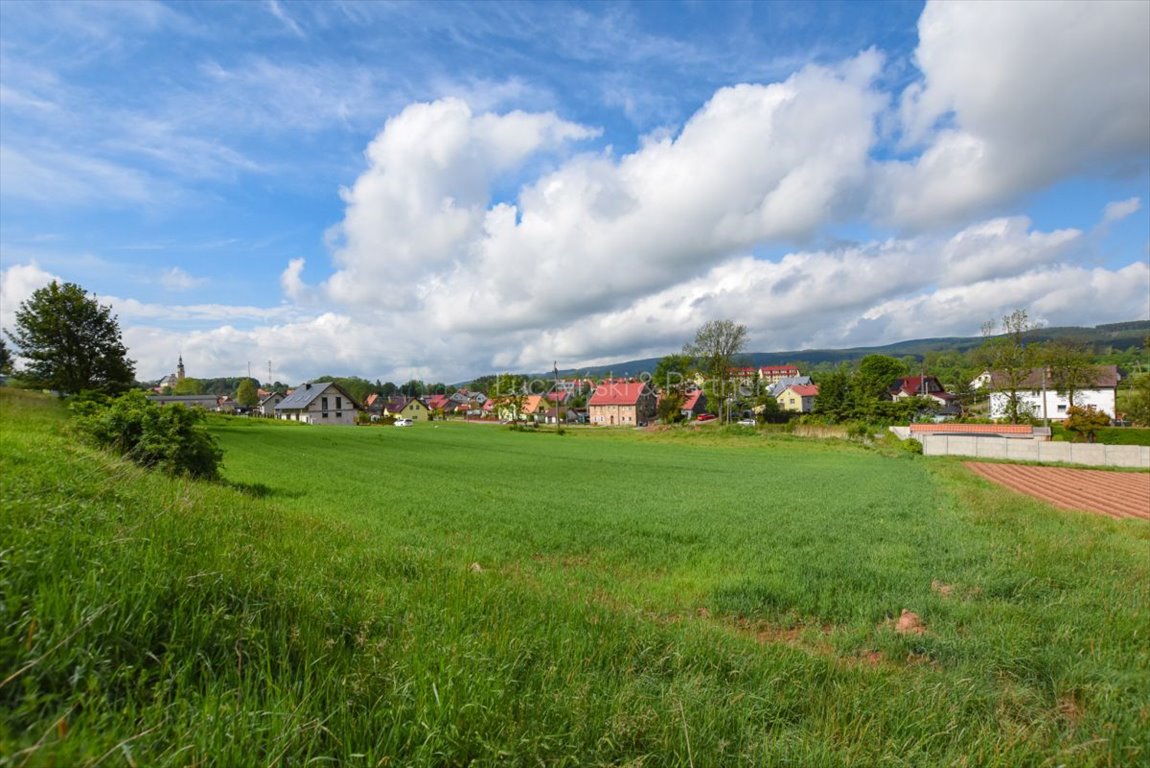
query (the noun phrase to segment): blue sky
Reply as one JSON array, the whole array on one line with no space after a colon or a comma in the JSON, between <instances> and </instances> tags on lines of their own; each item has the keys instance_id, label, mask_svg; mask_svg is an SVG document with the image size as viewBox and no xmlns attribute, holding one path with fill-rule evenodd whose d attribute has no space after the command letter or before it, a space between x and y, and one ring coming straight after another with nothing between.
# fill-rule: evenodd
<instances>
[{"instance_id":1,"label":"blue sky","mask_svg":"<svg viewBox=\"0 0 1150 768\"><path fill-rule=\"evenodd\" d=\"M1150 317L1150 4L1144 3L398 3L26 3L0 2L0 323L10 328L18 303L52 279L77 282L114 308L141 379L159 378L182 356L192 376L256 375L294 382L322 374L456 381L499 370L545 370L676 352L707 319L730 318L748 325L754 351L873 344L938 335L976 335L984 322L1022 306L1044 324L1093 324Z\"/></svg>"}]
</instances>

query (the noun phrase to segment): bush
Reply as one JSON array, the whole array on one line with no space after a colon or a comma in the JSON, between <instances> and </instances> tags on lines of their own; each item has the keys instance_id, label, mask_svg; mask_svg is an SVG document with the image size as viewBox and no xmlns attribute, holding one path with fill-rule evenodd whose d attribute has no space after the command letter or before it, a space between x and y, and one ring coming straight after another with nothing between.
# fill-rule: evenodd
<instances>
[{"instance_id":1,"label":"bush","mask_svg":"<svg viewBox=\"0 0 1150 768\"><path fill-rule=\"evenodd\" d=\"M1067 417L1063 425L1066 430L1076 435L1075 441L1082 440L1093 443L1098 430L1109 425L1110 419L1106 414L1097 410L1092 406L1085 407L1071 406L1067 411Z\"/></svg>"},{"instance_id":2,"label":"bush","mask_svg":"<svg viewBox=\"0 0 1150 768\"><path fill-rule=\"evenodd\" d=\"M89 398L77 399L72 404L78 430L97 446L115 451L142 466L160 469L171 475L218 480L222 451L203 425L205 414L202 410L177 404L163 407L149 401L142 391L133 391L107 402Z\"/></svg>"}]
</instances>

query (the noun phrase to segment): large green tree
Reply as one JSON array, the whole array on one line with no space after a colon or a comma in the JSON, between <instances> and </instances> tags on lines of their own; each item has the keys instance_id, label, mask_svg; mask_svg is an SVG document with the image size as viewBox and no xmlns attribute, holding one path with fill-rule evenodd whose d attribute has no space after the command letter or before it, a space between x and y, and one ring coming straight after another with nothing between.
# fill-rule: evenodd
<instances>
[{"instance_id":1,"label":"large green tree","mask_svg":"<svg viewBox=\"0 0 1150 768\"><path fill-rule=\"evenodd\" d=\"M817 380L819 395L814 404L814 413L825 416L833 422L840 422L851 418L854 413L852 398L851 375L845 366L841 366L835 370L820 375Z\"/></svg>"},{"instance_id":2,"label":"large green tree","mask_svg":"<svg viewBox=\"0 0 1150 768\"><path fill-rule=\"evenodd\" d=\"M748 343L747 327L730 320L713 320L705 323L698 329L694 341L683 346L683 354L692 357L699 371L707 378L703 388L708 397L708 402L716 404L722 417L723 404L728 398L736 395L731 378L731 370Z\"/></svg>"},{"instance_id":3,"label":"large green tree","mask_svg":"<svg viewBox=\"0 0 1150 768\"><path fill-rule=\"evenodd\" d=\"M186 377L178 380L172 388L172 394L177 395L198 395L205 394L205 388L202 381L195 378Z\"/></svg>"},{"instance_id":4,"label":"large green tree","mask_svg":"<svg viewBox=\"0 0 1150 768\"><path fill-rule=\"evenodd\" d=\"M1060 339L1046 343L1040 353L1041 360L1048 372L1048 385L1066 397L1070 406L1075 406L1077 393L1081 390L1091 388L1096 385L1100 370L1094 363L1094 355L1086 345Z\"/></svg>"},{"instance_id":5,"label":"large green tree","mask_svg":"<svg viewBox=\"0 0 1150 768\"><path fill-rule=\"evenodd\" d=\"M129 389L134 381L134 362L128 358L118 323L109 306L103 306L77 284L54 282L38 290L16 310L16 330L8 334L27 363L23 377L30 384L70 394L88 390L116 393Z\"/></svg>"},{"instance_id":6,"label":"large green tree","mask_svg":"<svg viewBox=\"0 0 1150 768\"><path fill-rule=\"evenodd\" d=\"M239 384L237 388L235 397L237 404L243 407L253 407L259 403L259 397L257 387L254 379L248 378L244 378Z\"/></svg>"},{"instance_id":7,"label":"large green tree","mask_svg":"<svg viewBox=\"0 0 1150 768\"><path fill-rule=\"evenodd\" d=\"M13 366L13 362L11 354L4 339L0 337L0 374L10 374Z\"/></svg>"},{"instance_id":8,"label":"large green tree","mask_svg":"<svg viewBox=\"0 0 1150 768\"><path fill-rule=\"evenodd\" d=\"M1126 386L1127 391L1120 395L1121 407L1125 407L1125 415L1136 425L1150 428L1150 372L1133 376Z\"/></svg>"},{"instance_id":9,"label":"large green tree","mask_svg":"<svg viewBox=\"0 0 1150 768\"><path fill-rule=\"evenodd\" d=\"M1029 343L1032 333L1040 326L1030 320L1026 309L1017 309L1002 318L1001 333L998 324L992 320L983 325L984 342L977 351L977 358L984 367L992 373L991 389L1006 396L1006 416L1012 424L1034 415L1028 412L1020 394L1039 359L1038 346Z\"/></svg>"},{"instance_id":10,"label":"large green tree","mask_svg":"<svg viewBox=\"0 0 1150 768\"><path fill-rule=\"evenodd\" d=\"M852 381L852 389L859 404L890 400L890 388L899 379L907 375L908 367L905 361L881 354L870 354L863 357L859 363L858 370Z\"/></svg>"},{"instance_id":11,"label":"large green tree","mask_svg":"<svg viewBox=\"0 0 1150 768\"><path fill-rule=\"evenodd\" d=\"M683 354L669 354L660 359L652 376L651 383L658 391L667 392L683 392L689 384L693 384L691 378L694 368L693 358L689 355Z\"/></svg>"}]
</instances>

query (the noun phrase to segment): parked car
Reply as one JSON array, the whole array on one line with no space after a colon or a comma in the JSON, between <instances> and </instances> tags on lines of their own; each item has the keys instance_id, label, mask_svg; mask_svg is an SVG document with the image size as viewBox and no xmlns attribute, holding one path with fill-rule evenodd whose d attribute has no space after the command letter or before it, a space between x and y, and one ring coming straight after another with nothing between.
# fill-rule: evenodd
<instances>
[{"instance_id":1,"label":"parked car","mask_svg":"<svg viewBox=\"0 0 1150 768\"><path fill-rule=\"evenodd\" d=\"M745 426L752 426L750 427L756 426L756 420L748 418L744 418L736 422L740 425Z\"/></svg>"},{"instance_id":2,"label":"parked car","mask_svg":"<svg viewBox=\"0 0 1150 768\"><path fill-rule=\"evenodd\" d=\"M718 417L712 414L704 413L698 415L695 420L698 422L703 422L713 420Z\"/></svg>"},{"instance_id":3,"label":"parked car","mask_svg":"<svg viewBox=\"0 0 1150 768\"><path fill-rule=\"evenodd\" d=\"M413 420L408 418L403 418L395 420L395 427L405 427L413 425Z\"/></svg>"}]
</instances>

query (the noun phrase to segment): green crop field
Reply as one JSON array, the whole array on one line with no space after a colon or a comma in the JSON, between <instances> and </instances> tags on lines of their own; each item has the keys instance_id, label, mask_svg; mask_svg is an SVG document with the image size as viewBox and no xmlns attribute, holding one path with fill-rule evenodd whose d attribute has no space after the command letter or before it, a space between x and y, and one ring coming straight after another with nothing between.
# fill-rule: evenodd
<instances>
[{"instance_id":1,"label":"green crop field","mask_svg":"<svg viewBox=\"0 0 1150 768\"><path fill-rule=\"evenodd\" d=\"M410 428L325 428L221 418L211 424L225 451L224 484L173 480L85 448L70 435L62 406L46 399L0 389L0 765L457 765L1129 766L1150 764L1150 524L1063 512L987 484L959 463L847 443L738 431L522 433L491 426L423 423ZM918 614L922 634L895 631L903 610Z\"/></svg>"}]
</instances>

